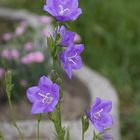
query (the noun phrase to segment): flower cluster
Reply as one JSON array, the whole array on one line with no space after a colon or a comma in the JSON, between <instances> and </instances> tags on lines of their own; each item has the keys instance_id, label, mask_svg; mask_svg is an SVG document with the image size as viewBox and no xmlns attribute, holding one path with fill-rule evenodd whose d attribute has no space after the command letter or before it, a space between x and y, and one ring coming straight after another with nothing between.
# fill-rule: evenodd
<instances>
[{"instance_id":1,"label":"flower cluster","mask_svg":"<svg viewBox=\"0 0 140 140\"><path fill-rule=\"evenodd\" d=\"M80 55L84 49L84 45L82 44L74 44L74 40L76 36L76 33L70 31L65 28L65 26L60 26L62 27L58 27L57 32L60 36L61 37L60 44L60 45L65 48L64 49L62 53L60 54L60 58L63 65L63 67L67 74L70 79L72 78L72 71L75 70L81 69L82 65L82 60L80 56Z\"/></svg>"},{"instance_id":2,"label":"flower cluster","mask_svg":"<svg viewBox=\"0 0 140 140\"><path fill-rule=\"evenodd\" d=\"M21 63L27 65L33 63L39 63L43 62L45 58L42 52L36 51L38 52L33 52L28 54L23 57L22 56Z\"/></svg>"},{"instance_id":3,"label":"flower cluster","mask_svg":"<svg viewBox=\"0 0 140 140\"><path fill-rule=\"evenodd\" d=\"M82 44L75 44L75 38L77 34L67 29L64 23L66 20L67 21L74 21L82 12L82 11L78 6L78 0L46 0L46 4L44 6L44 10L46 11L54 17L56 18L56 20L63 23L56 27L54 34L49 38L49 36L47 39L49 47L53 61L53 65L55 65L54 61L61 61L64 69L70 79L72 78L72 74L73 70L76 70L81 69L82 65L82 61L81 56L80 56L84 49L84 45ZM53 112L56 108L57 112L55 113L60 113L60 111L61 110L57 110L56 105L62 103L60 102L59 101L61 96L60 95L60 85L56 84L57 80L56 67L54 69L55 73L56 72L54 77L53 82L45 76L42 76L39 81L38 86L34 86L28 89L27 92L27 96L29 100L33 105L32 108L32 114ZM87 130L89 123L88 125L89 120L91 121L94 126L100 133L99 133L104 140L111 139L111 135L107 133L106 134L106 129L110 128L113 123L113 120L111 114L110 116L110 112L112 108L112 103L111 101L103 100L99 98L96 98L95 102L94 102L89 111L87 116L82 120L83 133ZM48 20L44 18L43 17L42 21L45 22L44 20ZM61 125L60 124L59 129L63 129ZM58 46L60 51L58 51L57 52ZM60 120L60 114L59 115L58 114ZM59 134L60 130L57 134L59 135ZM63 133L59 136L61 137ZM54 121L53 119L54 123L57 123ZM58 121L57 124L59 124ZM55 54L58 53L57 55ZM56 129L57 131L57 126Z\"/></svg>"},{"instance_id":4,"label":"flower cluster","mask_svg":"<svg viewBox=\"0 0 140 140\"><path fill-rule=\"evenodd\" d=\"M4 49L1 53L1 57L8 60L15 60L19 58L19 53L17 49L14 49L10 50L6 48L7 49Z\"/></svg>"}]
</instances>

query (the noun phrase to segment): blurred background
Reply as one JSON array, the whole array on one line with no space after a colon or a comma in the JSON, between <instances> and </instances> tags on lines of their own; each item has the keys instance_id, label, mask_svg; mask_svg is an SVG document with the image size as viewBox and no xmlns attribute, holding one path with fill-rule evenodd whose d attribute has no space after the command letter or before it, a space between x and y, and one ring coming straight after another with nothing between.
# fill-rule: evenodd
<instances>
[{"instance_id":1,"label":"blurred background","mask_svg":"<svg viewBox=\"0 0 140 140\"><path fill-rule=\"evenodd\" d=\"M121 130L122 140L139 140L140 138L139 129L140 131L140 84L140 0L79 0L80 6L83 10L83 13L74 23L70 23L71 28L79 34L81 35L82 41L85 45L85 50L83 54L83 60L86 65L93 69L97 71L109 79L117 90L120 101ZM15 9L26 9L36 14L40 14L41 15L46 13L42 9L45 0L0 0L0 6L7 7ZM28 35L20 37L17 42L13 41L15 44L22 43L26 49L22 53L22 58L27 55L27 52L32 48L30 40L32 40L32 35L35 31L27 27L26 28L27 32L29 32ZM15 74L18 78L14 79L16 83L22 85L19 87L26 87L26 80L33 74L29 69L25 76L24 72L25 66L23 68L20 63L19 65L16 65L17 69L23 72L23 75L19 74L16 70ZM0 35L2 36L4 32L13 32L15 27L24 26L25 28L26 24L22 21L13 24L9 22L1 21L0 24ZM36 77L47 70L46 63L42 62L44 58L43 54L35 54L40 56L40 61L38 60L40 66L44 67ZM7 51L9 55L9 52L14 61L9 64L14 68L15 60L14 59L17 59L19 54L15 51L17 51L13 46L12 53ZM0 57L0 64L6 66L4 67L9 67L5 57L3 61ZM29 66L26 66L37 71L38 66L33 64ZM0 71L1 76L3 71L3 70L1 66ZM29 81L34 81L35 75ZM16 90L16 92L20 92L21 88ZM0 48L1 52L5 50ZM18 82L20 75L20 83ZM23 60L25 64L27 62ZM42 52L44 51L42 47ZM6 52L2 54L7 54Z\"/></svg>"}]
</instances>

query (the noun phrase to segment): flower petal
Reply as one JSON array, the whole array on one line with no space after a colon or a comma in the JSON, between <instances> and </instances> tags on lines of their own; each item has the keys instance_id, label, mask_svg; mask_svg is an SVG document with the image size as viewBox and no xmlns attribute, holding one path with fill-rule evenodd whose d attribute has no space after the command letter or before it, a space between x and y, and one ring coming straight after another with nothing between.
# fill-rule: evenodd
<instances>
[{"instance_id":1,"label":"flower petal","mask_svg":"<svg viewBox=\"0 0 140 140\"><path fill-rule=\"evenodd\" d=\"M96 122L93 124L96 129L100 132L104 132L104 128L100 123Z\"/></svg>"},{"instance_id":2,"label":"flower petal","mask_svg":"<svg viewBox=\"0 0 140 140\"><path fill-rule=\"evenodd\" d=\"M84 49L84 45L82 44L77 44L79 45L75 45L75 49L76 53L80 55L81 53Z\"/></svg>"},{"instance_id":3,"label":"flower petal","mask_svg":"<svg viewBox=\"0 0 140 140\"><path fill-rule=\"evenodd\" d=\"M57 84L53 83L55 84L52 84L52 92L55 99L56 97L57 101L59 98L59 94L60 88Z\"/></svg>"},{"instance_id":4,"label":"flower petal","mask_svg":"<svg viewBox=\"0 0 140 140\"><path fill-rule=\"evenodd\" d=\"M113 124L113 120L111 115L107 113L102 113L99 119L98 118L98 122L104 126L104 128L108 128Z\"/></svg>"},{"instance_id":5,"label":"flower petal","mask_svg":"<svg viewBox=\"0 0 140 140\"><path fill-rule=\"evenodd\" d=\"M46 107L46 105L41 102L35 102L32 107L32 111L31 109L32 114L38 114L45 113L45 111L44 111Z\"/></svg>"},{"instance_id":6,"label":"flower petal","mask_svg":"<svg viewBox=\"0 0 140 140\"><path fill-rule=\"evenodd\" d=\"M68 62L72 64L70 64L72 68L73 69L81 69L82 65L82 60L80 56L75 56L77 57L73 58L73 62Z\"/></svg>"},{"instance_id":7,"label":"flower petal","mask_svg":"<svg viewBox=\"0 0 140 140\"><path fill-rule=\"evenodd\" d=\"M70 67L71 66L66 64L65 63L64 68L67 74L70 79L72 78L72 68Z\"/></svg>"},{"instance_id":8,"label":"flower petal","mask_svg":"<svg viewBox=\"0 0 140 140\"><path fill-rule=\"evenodd\" d=\"M74 41L75 33L70 31L66 30L64 26L61 26L60 30L60 34L62 38L61 41L61 45L66 46L67 46L73 42Z\"/></svg>"},{"instance_id":9,"label":"flower petal","mask_svg":"<svg viewBox=\"0 0 140 140\"><path fill-rule=\"evenodd\" d=\"M38 85L40 89L45 91L46 89L47 91L51 88L52 82L52 81L45 76L42 76L39 81Z\"/></svg>"},{"instance_id":10,"label":"flower petal","mask_svg":"<svg viewBox=\"0 0 140 140\"><path fill-rule=\"evenodd\" d=\"M33 86L35 87L28 88L26 92L27 94L27 98L28 98L30 102L35 103L33 102L39 101L38 94L40 92L40 88L37 86Z\"/></svg>"},{"instance_id":11,"label":"flower petal","mask_svg":"<svg viewBox=\"0 0 140 140\"><path fill-rule=\"evenodd\" d=\"M71 20L73 21L77 19L80 14L81 16L82 12L81 8L78 8L78 9L72 12L70 16L71 16Z\"/></svg>"}]
</instances>

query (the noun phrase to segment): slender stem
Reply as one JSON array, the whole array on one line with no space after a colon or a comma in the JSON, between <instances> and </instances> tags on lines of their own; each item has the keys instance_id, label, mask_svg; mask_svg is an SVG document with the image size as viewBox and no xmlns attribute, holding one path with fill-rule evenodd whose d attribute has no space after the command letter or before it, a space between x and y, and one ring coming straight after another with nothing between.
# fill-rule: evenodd
<instances>
[{"instance_id":1,"label":"slender stem","mask_svg":"<svg viewBox=\"0 0 140 140\"><path fill-rule=\"evenodd\" d=\"M42 114L39 114L37 117L37 140L40 140L40 124L42 116Z\"/></svg>"},{"instance_id":2,"label":"slender stem","mask_svg":"<svg viewBox=\"0 0 140 140\"><path fill-rule=\"evenodd\" d=\"M10 110L10 112L12 119L12 123L13 125L16 129L19 135L20 139L20 140L24 140L24 138L16 122L15 117L13 111L13 109L11 99L11 91L13 86L11 80L12 82L12 74L9 70L5 75L6 89L7 96L8 98L8 102Z\"/></svg>"},{"instance_id":3,"label":"slender stem","mask_svg":"<svg viewBox=\"0 0 140 140\"><path fill-rule=\"evenodd\" d=\"M20 140L24 140L24 138L16 122L15 117L13 113L13 109L12 105L11 98L8 97L8 101L10 109L11 117L12 115L12 123L13 125L16 129L19 135L20 139Z\"/></svg>"},{"instance_id":4,"label":"slender stem","mask_svg":"<svg viewBox=\"0 0 140 140\"><path fill-rule=\"evenodd\" d=\"M82 130L82 140L84 140L84 132Z\"/></svg>"}]
</instances>

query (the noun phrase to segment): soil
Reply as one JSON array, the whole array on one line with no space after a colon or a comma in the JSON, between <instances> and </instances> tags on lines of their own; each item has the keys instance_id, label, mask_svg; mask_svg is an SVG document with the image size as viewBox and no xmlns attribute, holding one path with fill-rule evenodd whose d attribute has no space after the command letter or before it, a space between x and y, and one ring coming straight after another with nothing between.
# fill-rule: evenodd
<instances>
[{"instance_id":1,"label":"soil","mask_svg":"<svg viewBox=\"0 0 140 140\"><path fill-rule=\"evenodd\" d=\"M87 110L89 106L90 101L89 92L88 90L82 82L77 79L78 78L73 77L72 81L66 78L64 80L64 94L62 102L62 119L65 120L73 120L78 119L81 115L83 113L87 112ZM22 99L24 100L18 104L14 104L13 106L14 110L14 114L17 120L21 120L32 119L36 117L30 113L31 109L31 105L26 99ZM11 115L9 111L9 108L7 103L1 103L0 106L0 121L10 121L11 117ZM46 116L47 115L44 115L44 119L47 119Z\"/></svg>"}]
</instances>

